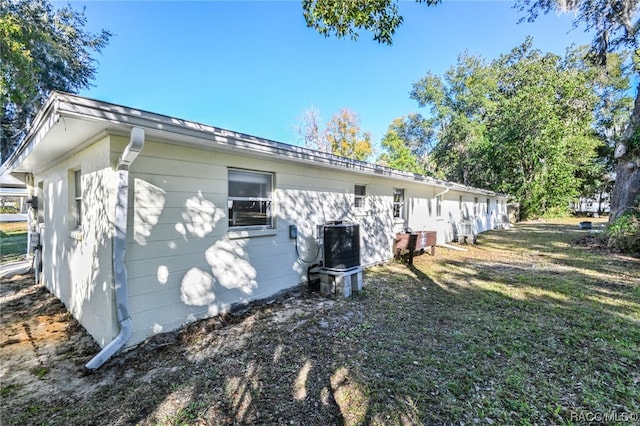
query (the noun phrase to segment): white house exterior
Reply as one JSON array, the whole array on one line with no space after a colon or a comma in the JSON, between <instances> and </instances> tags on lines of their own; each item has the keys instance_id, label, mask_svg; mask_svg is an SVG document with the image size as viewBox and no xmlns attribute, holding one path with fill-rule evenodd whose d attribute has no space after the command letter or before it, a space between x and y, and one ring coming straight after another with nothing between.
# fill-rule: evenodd
<instances>
[{"instance_id":1,"label":"white house exterior","mask_svg":"<svg viewBox=\"0 0 640 426\"><path fill-rule=\"evenodd\" d=\"M131 333L122 344L131 346L156 333L170 331L190 321L229 310L234 304L267 297L306 281L307 266L317 261L316 226L335 219L360 223L362 265L368 265L391 259L395 233L404 229L437 231L439 244L452 240L456 223L463 217L474 220L479 233L495 227L497 217L506 213L506 198L496 193L377 166L204 125L62 93L53 93L35 120L32 130L17 152L1 168L26 182L31 195L38 196L38 223L31 228L42 232L42 282L58 297L102 347L110 343L122 329L119 289L124 287ZM298 239L289 238L289 225L297 226ZM127 213L118 217L118 208ZM118 222L124 226L119 235Z\"/></svg>"}]
</instances>

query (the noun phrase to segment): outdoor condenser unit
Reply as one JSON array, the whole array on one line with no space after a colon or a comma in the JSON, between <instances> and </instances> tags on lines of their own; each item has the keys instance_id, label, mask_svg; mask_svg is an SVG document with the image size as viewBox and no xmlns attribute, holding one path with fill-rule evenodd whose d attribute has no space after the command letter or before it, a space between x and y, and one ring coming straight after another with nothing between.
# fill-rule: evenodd
<instances>
[{"instance_id":1,"label":"outdoor condenser unit","mask_svg":"<svg viewBox=\"0 0 640 426\"><path fill-rule=\"evenodd\" d=\"M359 225L347 222L339 221L325 223L323 227L323 242L324 268L328 270L337 271L346 271L360 266L360 244Z\"/></svg>"}]
</instances>

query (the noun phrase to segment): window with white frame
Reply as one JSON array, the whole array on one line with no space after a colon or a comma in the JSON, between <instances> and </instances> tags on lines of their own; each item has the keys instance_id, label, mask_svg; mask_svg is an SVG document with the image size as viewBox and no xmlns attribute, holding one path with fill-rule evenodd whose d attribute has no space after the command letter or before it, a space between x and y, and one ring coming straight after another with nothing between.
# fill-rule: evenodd
<instances>
[{"instance_id":1,"label":"window with white frame","mask_svg":"<svg viewBox=\"0 0 640 426\"><path fill-rule=\"evenodd\" d=\"M474 217L476 217L478 214L478 197L474 197L473 212Z\"/></svg>"},{"instance_id":2,"label":"window with white frame","mask_svg":"<svg viewBox=\"0 0 640 426\"><path fill-rule=\"evenodd\" d=\"M486 200L486 214L489 214L491 210L490 209L490 200L488 197Z\"/></svg>"},{"instance_id":3,"label":"window with white frame","mask_svg":"<svg viewBox=\"0 0 640 426\"><path fill-rule=\"evenodd\" d=\"M45 207L44 196L44 181L39 181L37 187L37 198L38 196L37 203L37 223L39 224L44 223L45 216L44 205Z\"/></svg>"},{"instance_id":4,"label":"window with white frame","mask_svg":"<svg viewBox=\"0 0 640 426\"><path fill-rule=\"evenodd\" d=\"M393 217L396 219L400 219L404 218L404 211L405 189L395 188L393 190Z\"/></svg>"},{"instance_id":5,"label":"window with white frame","mask_svg":"<svg viewBox=\"0 0 640 426\"><path fill-rule=\"evenodd\" d=\"M235 169L228 169L228 205L229 227L264 227L269 228L273 227L272 199L273 189L273 173L251 171Z\"/></svg>"},{"instance_id":6,"label":"window with white frame","mask_svg":"<svg viewBox=\"0 0 640 426\"><path fill-rule=\"evenodd\" d=\"M365 208L366 192L366 186L364 185L360 185L356 184L355 186L354 184L354 207L358 209L362 209Z\"/></svg>"},{"instance_id":7,"label":"window with white frame","mask_svg":"<svg viewBox=\"0 0 640 426\"><path fill-rule=\"evenodd\" d=\"M71 173L72 185L71 184L73 198L72 215L73 216L76 228L80 228L82 224L82 189L81 174L81 170L76 170Z\"/></svg>"},{"instance_id":8,"label":"window with white frame","mask_svg":"<svg viewBox=\"0 0 640 426\"><path fill-rule=\"evenodd\" d=\"M436 195L436 216L438 217L442 216L442 195L438 195L437 197Z\"/></svg>"}]
</instances>

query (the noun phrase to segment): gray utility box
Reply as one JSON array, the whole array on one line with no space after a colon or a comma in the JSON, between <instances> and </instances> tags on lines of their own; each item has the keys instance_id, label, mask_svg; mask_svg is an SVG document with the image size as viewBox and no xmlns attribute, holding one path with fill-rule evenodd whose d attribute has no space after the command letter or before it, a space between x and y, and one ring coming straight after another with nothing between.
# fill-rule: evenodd
<instances>
[{"instance_id":1,"label":"gray utility box","mask_svg":"<svg viewBox=\"0 0 640 426\"><path fill-rule=\"evenodd\" d=\"M340 271L340 272L329 270L322 268L318 271L321 279L320 290L323 295L335 295L343 297L350 297L353 292L358 292L362 290L363 285L362 268L358 267L345 271Z\"/></svg>"}]
</instances>

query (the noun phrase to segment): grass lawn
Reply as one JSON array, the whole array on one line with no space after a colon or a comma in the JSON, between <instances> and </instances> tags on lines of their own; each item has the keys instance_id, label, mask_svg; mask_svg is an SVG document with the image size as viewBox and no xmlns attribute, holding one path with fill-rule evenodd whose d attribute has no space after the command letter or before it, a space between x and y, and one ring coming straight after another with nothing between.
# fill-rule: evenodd
<instances>
[{"instance_id":1,"label":"grass lawn","mask_svg":"<svg viewBox=\"0 0 640 426\"><path fill-rule=\"evenodd\" d=\"M27 248L27 222L0 222L0 264L8 263L20 260L25 256Z\"/></svg>"},{"instance_id":2,"label":"grass lawn","mask_svg":"<svg viewBox=\"0 0 640 426\"><path fill-rule=\"evenodd\" d=\"M85 377L78 371L91 355L81 354L75 362L77 373L60 367L75 355L65 351L64 359L38 360L49 372L42 378L31 376L40 389L27 388L11 376L4 376L4 424L46 423L51 424L285 424L308 425L345 424L586 424L593 419L637 422L640 415L640 260L569 244L582 235L575 220L556 223L541 222L520 224L514 229L485 233L465 252L437 248L435 256L417 256L412 267L397 263L367 269L364 291L352 299L330 300L316 295L298 296L251 309L241 315L214 318L191 325L179 333L154 339L114 358L95 373ZM73 380L69 390L62 384Z\"/></svg>"}]
</instances>

